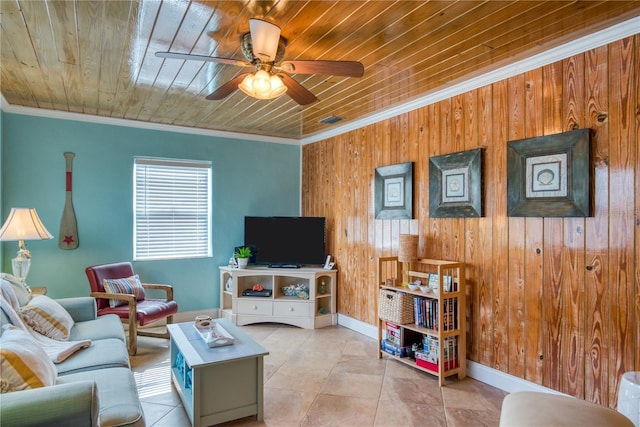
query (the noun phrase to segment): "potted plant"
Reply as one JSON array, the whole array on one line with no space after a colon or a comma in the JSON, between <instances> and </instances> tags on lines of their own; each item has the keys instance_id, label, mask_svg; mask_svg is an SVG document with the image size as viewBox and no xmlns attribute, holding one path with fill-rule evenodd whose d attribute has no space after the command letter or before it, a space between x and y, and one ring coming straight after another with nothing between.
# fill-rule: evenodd
<instances>
[{"instance_id":1,"label":"potted plant","mask_svg":"<svg viewBox=\"0 0 640 427\"><path fill-rule=\"evenodd\" d=\"M249 258L251 257L252 253L251 249L248 247L238 247L234 253L234 258L235 256L238 266L238 268L246 268L248 264Z\"/></svg>"}]
</instances>

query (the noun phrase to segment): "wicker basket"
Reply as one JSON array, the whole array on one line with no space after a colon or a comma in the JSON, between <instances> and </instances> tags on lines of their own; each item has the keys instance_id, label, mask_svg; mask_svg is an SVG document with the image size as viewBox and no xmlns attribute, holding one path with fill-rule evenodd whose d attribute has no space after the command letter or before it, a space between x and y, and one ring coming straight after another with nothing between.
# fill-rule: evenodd
<instances>
[{"instance_id":1,"label":"wicker basket","mask_svg":"<svg viewBox=\"0 0 640 427\"><path fill-rule=\"evenodd\" d=\"M379 289L379 316L381 319L400 324L414 323L414 313L412 296L408 294L385 289Z\"/></svg>"}]
</instances>

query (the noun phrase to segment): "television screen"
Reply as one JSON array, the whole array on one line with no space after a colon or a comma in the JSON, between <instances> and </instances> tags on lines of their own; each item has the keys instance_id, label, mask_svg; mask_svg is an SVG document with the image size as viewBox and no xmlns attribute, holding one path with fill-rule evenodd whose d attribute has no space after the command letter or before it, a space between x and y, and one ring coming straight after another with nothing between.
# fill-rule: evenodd
<instances>
[{"instance_id":1,"label":"television screen","mask_svg":"<svg viewBox=\"0 0 640 427\"><path fill-rule=\"evenodd\" d=\"M319 265L324 264L326 256L325 241L325 217L260 217L246 216L245 221L245 245L254 248L255 264L266 264L274 267L283 266Z\"/></svg>"}]
</instances>

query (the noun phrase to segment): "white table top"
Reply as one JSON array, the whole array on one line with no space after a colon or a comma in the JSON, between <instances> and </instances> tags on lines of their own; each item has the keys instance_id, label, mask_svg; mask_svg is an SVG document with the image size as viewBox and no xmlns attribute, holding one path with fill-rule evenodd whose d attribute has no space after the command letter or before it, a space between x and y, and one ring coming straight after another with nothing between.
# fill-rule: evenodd
<instances>
[{"instance_id":1,"label":"white table top","mask_svg":"<svg viewBox=\"0 0 640 427\"><path fill-rule=\"evenodd\" d=\"M182 354L188 365L192 368L231 361L245 358L262 357L270 353L245 333L234 325L227 319L214 319L214 322L218 323L230 334L235 338L235 344L219 347L208 347L194 327L194 322L187 322L167 325L172 340Z\"/></svg>"}]
</instances>

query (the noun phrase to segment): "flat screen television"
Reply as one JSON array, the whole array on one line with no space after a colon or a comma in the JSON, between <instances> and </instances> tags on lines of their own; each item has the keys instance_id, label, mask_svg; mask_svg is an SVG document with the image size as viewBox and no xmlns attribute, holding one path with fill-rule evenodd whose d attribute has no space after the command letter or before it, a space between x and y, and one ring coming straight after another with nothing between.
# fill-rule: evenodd
<instances>
[{"instance_id":1,"label":"flat screen television","mask_svg":"<svg viewBox=\"0 0 640 427\"><path fill-rule=\"evenodd\" d=\"M325 217L285 217L281 216L265 217L245 216L245 234L244 245L254 248L254 255L251 262L272 267L299 267L305 265L323 265L326 257L325 230Z\"/></svg>"}]
</instances>

